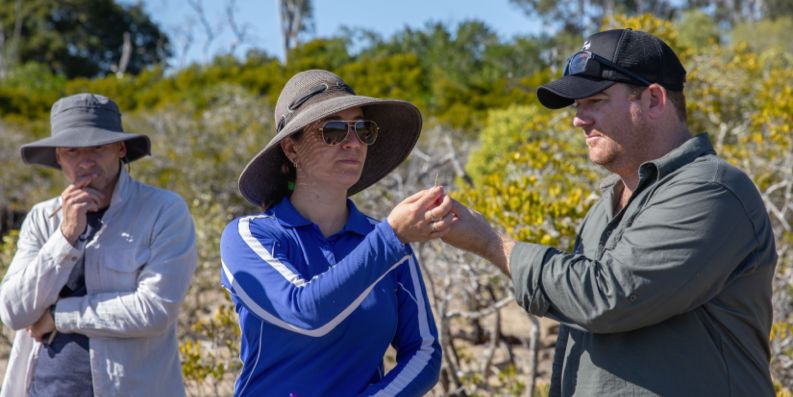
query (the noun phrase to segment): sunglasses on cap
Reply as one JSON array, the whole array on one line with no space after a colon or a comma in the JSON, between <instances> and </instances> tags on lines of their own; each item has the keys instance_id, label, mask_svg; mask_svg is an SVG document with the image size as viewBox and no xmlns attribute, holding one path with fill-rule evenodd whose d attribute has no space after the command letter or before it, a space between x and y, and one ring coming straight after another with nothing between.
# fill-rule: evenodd
<instances>
[{"instance_id":1,"label":"sunglasses on cap","mask_svg":"<svg viewBox=\"0 0 793 397\"><path fill-rule=\"evenodd\" d=\"M578 52L570 57L566 64L563 72L563 76L574 75L580 75L598 78L602 78L601 70L603 66L616 71L645 86L653 84L650 81L626 69L615 64L607 59L592 52L587 50Z\"/></svg>"},{"instance_id":2,"label":"sunglasses on cap","mask_svg":"<svg viewBox=\"0 0 793 397\"><path fill-rule=\"evenodd\" d=\"M376 140L379 134L379 126L373 120L328 120L323 122L319 128L320 134L325 144L333 146L342 143L347 139L350 129L354 131L358 139L366 145L372 145Z\"/></svg>"}]
</instances>

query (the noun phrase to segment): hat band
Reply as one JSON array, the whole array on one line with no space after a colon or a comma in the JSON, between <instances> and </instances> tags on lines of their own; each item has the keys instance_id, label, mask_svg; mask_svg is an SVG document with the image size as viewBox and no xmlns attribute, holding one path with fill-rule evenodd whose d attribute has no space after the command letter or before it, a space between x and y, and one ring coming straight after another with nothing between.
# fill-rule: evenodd
<instances>
[{"instance_id":1,"label":"hat band","mask_svg":"<svg viewBox=\"0 0 793 397\"><path fill-rule=\"evenodd\" d=\"M280 132L285 126L291 118L295 111L310 99L318 95L327 91L343 91L355 96L355 93L351 87L343 82L339 81L332 85L325 83L313 87L305 94L289 104L287 108L287 112L281 116L277 124L276 133Z\"/></svg>"}]
</instances>

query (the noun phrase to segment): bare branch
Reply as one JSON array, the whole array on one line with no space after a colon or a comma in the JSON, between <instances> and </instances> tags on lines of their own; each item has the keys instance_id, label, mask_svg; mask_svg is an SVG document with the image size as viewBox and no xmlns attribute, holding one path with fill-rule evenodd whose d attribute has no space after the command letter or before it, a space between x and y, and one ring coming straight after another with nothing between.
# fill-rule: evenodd
<instances>
[{"instance_id":1,"label":"bare branch","mask_svg":"<svg viewBox=\"0 0 793 397\"><path fill-rule=\"evenodd\" d=\"M308 31L312 23L312 6L310 0L279 0L281 31L282 32L285 57L288 57L289 50L295 45L299 43L299 34Z\"/></svg>"},{"instance_id":2,"label":"bare branch","mask_svg":"<svg viewBox=\"0 0 793 397\"><path fill-rule=\"evenodd\" d=\"M203 52L205 56L208 56L211 44L215 39L218 32L214 29L213 29L206 16L203 6L202 0L187 0L189 6L194 10L198 17L200 23L204 30L206 37L203 48Z\"/></svg>"},{"instance_id":3,"label":"bare branch","mask_svg":"<svg viewBox=\"0 0 793 397\"><path fill-rule=\"evenodd\" d=\"M236 0L229 0L226 6L226 15L229 26L235 39L230 43L229 53L234 53L237 47L247 43L249 36L248 34L250 25L246 24L239 26L235 17L236 11Z\"/></svg>"},{"instance_id":4,"label":"bare branch","mask_svg":"<svg viewBox=\"0 0 793 397\"><path fill-rule=\"evenodd\" d=\"M527 315L532 324L532 328L528 345L530 352L528 369L529 381L527 385L527 397L531 397L534 395L534 391L536 387L536 381L538 374L539 339L540 337L540 323L538 318L528 313ZM524 339L523 338L525 344L525 337Z\"/></svg>"},{"instance_id":5,"label":"bare branch","mask_svg":"<svg viewBox=\"0 0 793 397\"><path fill-rule=\"evenodd\" d=\"M494 304L483 309L478 311L451 311L446 314L446 318L449 319L457 317L461 317L467 319L479 319L486 316L493 314L501 308L505 306L514 300L514 296L509 296L504 298L503 298Z\"/></svg>"}]
</instances>

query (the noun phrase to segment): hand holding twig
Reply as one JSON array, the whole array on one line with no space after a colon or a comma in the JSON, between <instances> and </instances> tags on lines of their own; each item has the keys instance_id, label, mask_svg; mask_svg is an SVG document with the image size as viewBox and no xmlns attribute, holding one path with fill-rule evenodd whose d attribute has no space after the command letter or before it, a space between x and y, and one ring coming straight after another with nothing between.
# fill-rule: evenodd
<instances>
[{"instance_id":1,"label":"hand holding twig","mask_svg":"<svg viewBox=\"0 0 793 397\"><path fill-rule=\"evenodd\" d=\"M452 199L444 193L443 187L437 186L432 188L420 191L399 203L390 213L387 220L401 241L405 243L425 241L441 237L446 233L451 225L455 221L454 215L451 211Z\"/></svg>"}]
</instances>

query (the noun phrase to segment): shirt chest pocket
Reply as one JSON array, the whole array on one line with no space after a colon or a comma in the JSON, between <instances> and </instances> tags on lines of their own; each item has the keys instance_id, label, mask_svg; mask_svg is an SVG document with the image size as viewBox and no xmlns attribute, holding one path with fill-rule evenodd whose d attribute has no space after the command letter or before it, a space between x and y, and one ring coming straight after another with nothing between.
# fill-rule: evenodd
<instances>
[{"instance_id":1,"label":"shirt chest pocket","mask_svg":"<svg viewBox=\"0 0 793 397\"><path fill-rule=\"evenodd\" d=\"M98 263L99 271L99 275L100 289L104 291L125 292L135 291L137 289L138 279L144 267L148 262L149 258L149 252L148 248L124 243L117 243L105 247L99 256L101 261Z\"/></svg>"}]
</instances>

